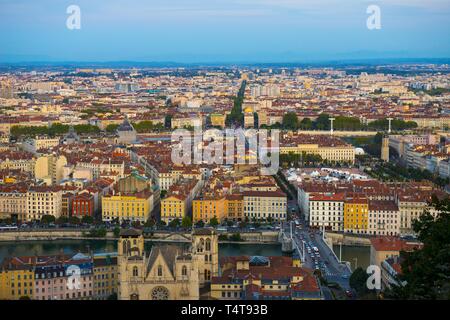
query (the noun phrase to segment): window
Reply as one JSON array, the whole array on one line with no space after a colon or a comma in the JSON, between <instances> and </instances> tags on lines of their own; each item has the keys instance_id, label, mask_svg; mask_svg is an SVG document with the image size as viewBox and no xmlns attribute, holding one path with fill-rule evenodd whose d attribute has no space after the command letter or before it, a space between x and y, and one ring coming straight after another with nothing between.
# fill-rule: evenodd
<instances>
[{"instance_id":1,"label":"window","mask_svg":"<svg viewBox=\"0 0 450 320\"><path fill-rule=\"evenodd\" d=\"M187 268L188 267L184 266L182 268L182 276L187 276Z\"/></svg>"},{"instance_id":2,"label":"window","mask_svg":"<svg viewBox=\"0 0 450 320\"><path fill-rule=\"evenodd\" d=\"M163 273L162 267L160 264L158 267L157 273L159 277L162 277Z\"/></svg>"},{"instance_id":3,"label":"window","mask_svg":"<svg viewBox=\"0 0 450 320\"><path fill-rule=\"evenodd\" d=\"M138 277L139 273L138 274L138 269L135 265L133 268L133 277Z\"/></svg>"}]
</instances>

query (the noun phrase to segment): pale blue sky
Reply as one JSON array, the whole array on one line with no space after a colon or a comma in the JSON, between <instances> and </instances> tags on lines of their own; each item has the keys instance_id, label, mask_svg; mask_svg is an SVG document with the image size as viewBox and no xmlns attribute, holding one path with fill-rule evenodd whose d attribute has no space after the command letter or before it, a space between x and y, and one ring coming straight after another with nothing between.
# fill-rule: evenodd
<instances>
[{"instance_id":1,"label":"pale blue sky","mask_svg":"<svg viewBox=\"0 0 450 320\"><path fill-rule=\"evenodd\" d=\"M0 0L0 61L69 61L106 61L123 60L146 61L207 62L282 62L321 59L326 60L372 58L450 57L450 0L68 0ZM370 4L378 4L381 9L382 30L368 30L366 26L367 15L366 10ZM73 3L81 8L81 30L67 30L66 25L66 8Z\"/></svg>"}]
</instances>

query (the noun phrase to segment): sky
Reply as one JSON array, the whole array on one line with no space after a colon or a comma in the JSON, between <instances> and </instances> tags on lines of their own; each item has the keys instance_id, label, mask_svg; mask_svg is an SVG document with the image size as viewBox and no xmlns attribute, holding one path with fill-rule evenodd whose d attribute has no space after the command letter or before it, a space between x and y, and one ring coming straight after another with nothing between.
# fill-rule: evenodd
<instances>
[{"instance_id":1,"label":"sky","mask_svg":"<svg viewBox=\"0 0 450 320\"><path fill-rule=\"evenodd\" d=\"M186 63L217 62L293 62L325 60L405 58L450 58L450 0L0 0L0 62L49 61L129 61L154 62L169 61ZM366 9L371 5L379 5L381 16L381 30L368 30L366 22L369 16ZM66 11L71 4L79 6L81 13L81 29L71 30L67 28L66 21L70 15Z\"/></svg>"}]
</instances>

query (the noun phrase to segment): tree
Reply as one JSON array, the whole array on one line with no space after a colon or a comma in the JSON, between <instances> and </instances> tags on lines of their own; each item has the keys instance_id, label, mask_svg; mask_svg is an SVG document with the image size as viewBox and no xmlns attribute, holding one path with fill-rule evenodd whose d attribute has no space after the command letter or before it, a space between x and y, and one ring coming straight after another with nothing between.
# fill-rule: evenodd
<instances>
[{"instance_id":1,"label":"tree","mask_svg":"<svg viewBox=\"0 0 450 320\"><path fill-rule=\"evenodd\" d=\"M107 297L107 300L118 300L117 293L113 293Z\"/></svg>"},{"instance_id":2,"label":"tree","mask_svg":"<svg viewBox=\"0 0 450 320\"><path fill-rule=\"evenodd\" d=\"M368 289L366 283L369 276L361 267L359 267L354 270L349 279L349 283L351 288L355 290L357 292L358 296L363 296L368 293Z\"/></svg>"},{"instance_id":3,"label":"tree","mask_svg":"<svg viewBox=\"0 0 450 320\"><path fill-rule=\"evenodd\" d=\"M318 130L329 130L330 128L330 124L329 115L327 114L323 114L319 115L314 123L314 128Z\"/></svg>"},{"instance_id":4,"label":"tree","mask_svg":"<svg viewBox=\"0 0 450 320\"><path fill-rule=\"evenodd\" d=\"M133 221L132 224L133 229L134 228L138 228L141 227L141 222L139 221Z\"/></svg>"},{"instance_id":5,"label":"tree","mask_svg":"<svg viewBox=\"0 0 450 320\"><path fill-rule=\"evenodd\" d=\"M304 118L300 121L299 126L299 128L305 130L309 130L313 128L313 123L310 118Z\"/></svg>"},{"instance_id":6,"label":"tree","mask_svg":"<svg viewBox=\"0 0 450 320\"><path fill-rule=\"evenodd\" d=\"M105 129L106 132L112 133L116 131L119 126L118 124L109 124Z\"/></svg>"},{"instance_id":7,"label":"tree","mask_svg":"<svg viewBox=\"0 0 450 320\"><path fill-rule=\"evenodd\" d=\"M192 221L190 217L186 215L186 216L183 217L181 224L183 228L190 228L192 225Z\"/></svg>"},{"instance_id":8,"label":"tree","mask_svg":"<svg viewBox=\"0 0 450 320\"><path fill-rule=\"evenodd\" d=\"M177 228L180 224L180 220L177 218L169 222L168 226L172 228Z\"/></svg>"},{"instance_id":9,"label":"tree","mask_svg":"<svg viewBox=\"0 0 450 320\"><path fill-rule=\"evenodd\" d=\"M56 218L52 215L43 215L40 221L41 223L46 224L55 223Z\"/></svg>"},{"instance_id":10,"label":"tree","mask_svg":"<svg viewBox=\"0 0 450 320\"><path fill-rule=\"evenodd\" d=\"M166 222L162 220L161 220L157 222L157 226L161 227L166 226Z\"/></svg>"},{"instance_id":11,"label":"tree","mask_svg":"<svg viewBox=\"0 0 450 320\"><path fill-rule=\"evenodd\" d=\"M245 90L246 84L246 80L242 81L241 86L237 95L234 99L233 107L230 113L226 117L226 125L229 126L233 124L238 126L242 126L244 121L244 115L242 111L242 106L244 99Z\"/></svg>"},{"instance_id":12,"label":"tree","mask_svg":"<svg viewBox=\"0 0 450 320\"><path fill-rule=\"evenodd\" d=\"M60 225L63 224L68 223L69 219L68 217L64 216L60 216L60 217L56 219L55 223Z\"/></svg>"},{"instance_id":13,"label":"tree","mask_svg":"<svg viewBox=\"0 0 450 320\"><path fill-rule=\"evenodd\" d=\"M86 235L89 237L97 237L101 238L106 236L107 235L107 231L106 228L102 227L103 228L96 228L90 229L88 234Z\"/></svg>"},{"instance_id":14,"label":"tree","mask_svg":"<svg viewBox=\"0 0 450 320\"><path fill-rule=\"evenodd\" d=\"M198 220L200 221L196 221L198 222L194 225L197 225L195 226L200 228L204 227L204 223L203 220Z\"/></svg>"},{"instance_id":15,"label":"tree","mask_svg":"<svg viewBox=\"0 0 450 320\"><path fill-rule=\"evenodd\" d=\"M75 216L71 216L69 219L69 223L72 224L76 225L80 224L80 220L79 218Z\"/></svg>"},{"instance_id":16,"label":"tree","mask_svg":"<svg viewBox=\"0 0 450 320\"><path fill-rule=\"evenodd\" d=\"M254 127L257 128L259 127L259 116L257 112L255 112L253 113L254 119Z\"/></svg>"},{"instance_id":17,"label":"tree","mask_svg":"<svg viewBox=\"0 0 450 320\"><path fill-rule=\"evenodd\" d=\"M282 124L285 129L293 130L297 130L299 125L298 119L297 115L293 112L289 112L283 115Z\"/></svg>"},{"instance_id":18,"label":"tree","mask_svg":"<svg viewBox=\"0 0 450 320\"><path fill-rule=\"evenodd\" d=\"M209 220L211 221L209 222L210 226L215 227L219 224L218 220L215 216Z\"/></svg>"},{"instance_id":19,"label":"tree","mask_svg":"<svg viewBox=\"0 0 450 320\"><path fill-rule=\"evenodd\" d=\"M170 129L171 127L172 119L172 115L166 115L165 118L164 123L164 127Z\"/></svg>"},{"instance_id":20,"label":"tree","mask_svg":"<svg viewBox=\"0 0 450 320\"><path fill-rule=\"evenodd\" d=\"M229 235L229 240L234 241L242 241L242 239L240 233L233 233L230 237Z\"/></svg>"},{"instance_id":21,"label":"tree","mask_svg":"<svg viewBox=\"0 0 450 320\"><path fill-rule=\"evenodd\" d=\"M154 226L155 225L155 221L153 217L149 217L146 222L145 221L144 227L150 227L150 228Z\"/></svg>"},{"instance_id":22,"label":"tree","mask_svg":"<svg viewBox=\"0 0 450 320\"><path fill-rule=\"evenodd\" d=\"M429 211L425 211L419 218L413 222L413 228L418 238L423 244L422 248L409 252L401 252L401 257L403 261L401 265L402 274L398 276L398 282L402 285L394 286L392 292L392 297L399 299L429 299L427 300L442 299L446 300L450 299L450 197L440 200L434 195L430 204L439 212L435 218L431 215Z\"/></svg>"},{"instance_id":23,"label":"tree","mask_svg":"<svg viewBox=\"0 0 450 320\"><path fill-rule=\"evenodd\" d=\"M85 224L93 224L94 220L95 219L91 216L86 215L82 217L81 222Z\"/></svg>"},{"instance_id":24,"label":"tree","mask_svg":"<svg viewBox=\"0 0 450 320\"><path fill-rule=\"evenodd\" d=\"M116 226L117 227L114 227L113 231L114 237L117 237L115 238L119 237L120 233L120 227Z\"/></svg>"}]
</instances>

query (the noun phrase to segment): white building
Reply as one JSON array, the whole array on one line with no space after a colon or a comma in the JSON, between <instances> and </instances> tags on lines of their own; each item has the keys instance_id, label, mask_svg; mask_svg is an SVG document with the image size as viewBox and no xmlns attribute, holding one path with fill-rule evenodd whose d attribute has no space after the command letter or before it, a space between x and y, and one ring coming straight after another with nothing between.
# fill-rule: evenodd
<instances>
[{"instance_id":1,"label":"white building","mask_svg":"<svg viewBox=\"0 0 450 320\"><path fill-rule=\"evenodd\" d=\"M244 217L248 218L250 221L257 220L266 220L270 218L274 221L281 221L286 220L287 210L287 195L280 191L246 191L243 193L244 207Z\"/></svg>"},{"instance_id":2,"label":"white building","mask_svg":"<svg viewBox=\"0 0 450 320\"><path fill-rule=\"evenodd\" d=\"M336 194L332 194L314 195L309 198L309 208L310 216L309 225L312 227L330 229L334 231L344 231L344 207L345 195L342 193L338 193Z\"/></svg>"},{"instance_id":3,"label":"white building","mask_svg":"<svg viewBox=\"0 0 450 320\"><path fill-rule=\"evenodd\" d=\"M401 215L399 209L397 205L394 201L376 200L370 200L369 203L369 212L368 231L369 235L383 235L396 236L400 234L400 220Z\"/></svg>"}]
</instances>

